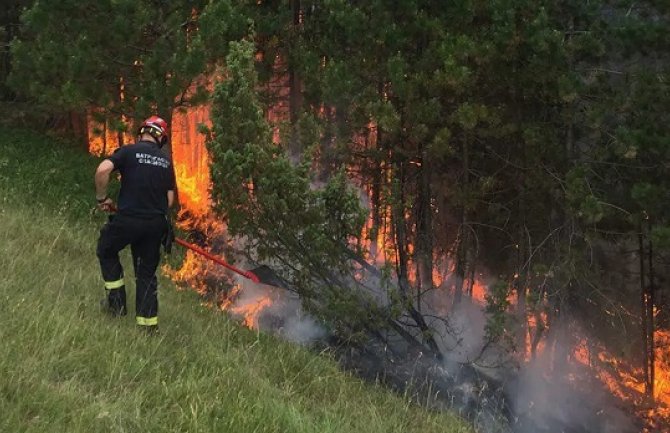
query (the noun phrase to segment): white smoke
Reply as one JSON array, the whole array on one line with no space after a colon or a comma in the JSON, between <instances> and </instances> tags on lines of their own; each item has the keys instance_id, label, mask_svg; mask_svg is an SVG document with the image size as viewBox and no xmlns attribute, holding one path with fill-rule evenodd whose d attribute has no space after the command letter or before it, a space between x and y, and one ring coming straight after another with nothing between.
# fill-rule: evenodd
<instances>
[{"instance_id":1,"label":"white smoke","mask_svg":"<svg viewBox=\"0 0 670 433\"><path fill-rule=\"evenodd\" d=\"M534 421L533 429L539 426L546 429L557 423L571 427L576 431L596 431L602 433L628 433L638 431L630 415L617 407L615 399L610 395L587 368L576 363L565 363L561 371L556 371L550 352L546 350L539 353L537 357L520 368L513 402L516 414ZM522 433L536 433L529 427L521 425L515 430ZM563 344L557 341L557 345Z\"/></svg>"},{"instance_id":2,"label":"white smoke","mask_svg":"<svg viewBox=\"0 0 670 433\"><path fill-rule=\"evenodd\" d=\"M237 282L241 287L239 294L233 301L229 309L233 314L237 310L262 306L257 317L257 325L260 330L277 334L289 341L303 345L308 345L323 338L327 335L326 329L304 310L298 296L292 292L283 289L255 283L241 276L237 278Z\"/></svg>"}]
</instances>

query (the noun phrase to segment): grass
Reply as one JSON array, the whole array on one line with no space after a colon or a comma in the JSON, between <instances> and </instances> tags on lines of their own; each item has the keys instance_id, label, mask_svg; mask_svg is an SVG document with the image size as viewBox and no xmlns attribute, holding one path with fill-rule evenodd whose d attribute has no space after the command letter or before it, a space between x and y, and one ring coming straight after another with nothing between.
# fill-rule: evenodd
<instances>
[{"instance_id":1,"label":"grass","mask_svg":"<svg viewBox=\"0 0 670 433\"><path fill-rule=\"evenodd\" d=\"M94 247L104 216L91 212L93 200L92 176L97 160L84 152L50 138L18 130L0 129L0 334L0 432L374 432L471 432L460 419L447 414L428 411L410 404L407 399L343 373L331 358L242 327L222 314L203 307L194 293L179 291L165 277L160 277L161 334L151 337L137 331L132 314L119 320L102 316L97 307L103 293Z\"/></svg>"}]
</instances>

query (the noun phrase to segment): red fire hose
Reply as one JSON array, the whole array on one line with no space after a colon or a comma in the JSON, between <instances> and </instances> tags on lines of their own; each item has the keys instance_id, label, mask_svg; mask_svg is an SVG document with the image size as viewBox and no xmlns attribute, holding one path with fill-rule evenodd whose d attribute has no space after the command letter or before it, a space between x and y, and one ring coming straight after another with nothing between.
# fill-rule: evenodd
<instances>
[{"instance_id":1,"label":"red fire hose","mask_svg":"<svg viewBox=\"0 0 670 433\"><path fill-rule=\"evenodd\" d=\"M175 238L175 242L184 247L191 250L200 255L219 264L232 271L244 277L249 279L255 283L260 283L261 281L257 275L250 271L245 271L237 268L229 264L220 258L208 252L203 249L180 238Z\"/></svg>"}]
</instances>

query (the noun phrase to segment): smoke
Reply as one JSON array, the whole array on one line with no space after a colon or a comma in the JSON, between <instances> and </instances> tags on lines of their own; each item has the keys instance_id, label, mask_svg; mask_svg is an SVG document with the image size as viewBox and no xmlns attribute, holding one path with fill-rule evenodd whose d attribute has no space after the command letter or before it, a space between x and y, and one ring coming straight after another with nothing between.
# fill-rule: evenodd
<instances>
[{"instance_id":1,"label":"smoke","mask_svg":"<svg viewBox=\"0 0 670 433\"><path fill-rule=\"evenodd\" d=\"M478 360L483 356L482 352L485 336L486 317L480 306L466 299L452 308L448 315L444 317L445 321L436 323L435 320L432 324L433 328L438 330L439 341L444 353L449 353L451 358L457 362L474 362Z\"/></svg>"},{"instance_id":2,"label":"smoke","mask_svg":"<svg viewBox=\"0 0 670 433\"><path fill-rule=\"evenodd\" d=\"M562 353L568 353L572 348L559 339L552 350L541 351L537 357L523 366L518 373L515 385L511 387L511 398L517 418L516 433L537 433L538 428L548 432L554 427L560 425L567 426L574 432L630 433L639 431L630 415L617 407L618 402L593 375L588 368L577 363L561 361L559 367L552 357ZM567 332L566 324L554 324L554 332L561 333Z\"/></svg>"},{"instance_id":3,"label":"smoke","mask_svg":"<svg viewBox=\"0 0 670 433\"><path fill-rule=\"evenodd\" d=\"M461 303L453 304L453 288L461 283L452 275L441 286L424 296L421 310L427 317L440 316L430 322L438 337L438 343L446 357L440 365L443 370L443 379L451 385L448 392L453 410L464 413L475 425L478 433L512 432L517 433L549 433L560 432L583 433L633 433L641 430L630 413L620 408L621 402L606 389L590 368L571 359L571 353L575 348L569 336L582 331L579 327L560 322L552 323L552 347L544 347L533 360L526 362L515 359L514 354L496 344L486 344L486 329L487 317L484 311L484 304L463 296Z\"/></svg>"},{"instance_id":4,"label":"smoke","mask_svg":"<svg viewBox=\"0 0 670 433\"><path fill-rule=\"evenodd\" d=\"M280 327L279 334L288 340L300 344L305 345L310 344L323 338L327 335L326 330L313 319L310 316L298 313L288 317L283 328Z\"/></svg>"},{"instance_id":5,"label":"smoke","mask_svg":"<svg viewBox=\"0 0 670 433\"><path fill-rule=\"evenodd\" d=\"M238 277L237 282L241 288L239 295L235 297L228 309L233 316L248 319L250 314L255 314L253 323L248 324L266 332L274 333L289 341L303 345L307 345L324 338L327 334L326 329L304 310L298 296L293 292L261 284L254 283L242 277Z\"/></svg>"}]
</instances>

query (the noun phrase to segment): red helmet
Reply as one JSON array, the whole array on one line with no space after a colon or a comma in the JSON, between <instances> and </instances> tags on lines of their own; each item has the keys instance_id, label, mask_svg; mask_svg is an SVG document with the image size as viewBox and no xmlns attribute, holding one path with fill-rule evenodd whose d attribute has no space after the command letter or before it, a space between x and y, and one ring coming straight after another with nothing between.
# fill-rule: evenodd
<instances>
[{"instance_id":1,"label":"red helmet","mask_svg":"<svg viewBox=\"0 0 670 433\"><path fill-rule=\"evenodd\" d=\"M163 119L157 116L151 116L145 120L141 125L138 132L139 135L146 133L152 136L157 142L161 147L166 144L168 140L169 128L167 122Z\"/></svg>"}]
</instances>

